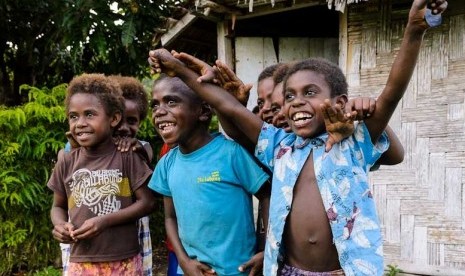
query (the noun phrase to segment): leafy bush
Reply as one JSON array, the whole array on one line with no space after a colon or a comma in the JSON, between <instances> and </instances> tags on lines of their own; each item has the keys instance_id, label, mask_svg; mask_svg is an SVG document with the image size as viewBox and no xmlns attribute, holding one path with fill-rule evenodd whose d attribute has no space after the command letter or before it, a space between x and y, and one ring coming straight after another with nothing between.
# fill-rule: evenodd
<instances>
[{"instance_id":1,"label":"leafy bush","mask_svg":"<svg viewBox=\"0 0 465 276\"><path fill-rule=\"evenodd\" d=\"M49 213L52 197L52 193L47 189L46 184L57 153L64 145L64 133L67 128L63 103L66 88L64 84L51 89L26 86L21 86L21 93L28 92L29 101L23 105L10 108L0 107L0 214L2 223L0 225L0 255L4 256L0 262L0 274L5 275L15 271L43 267L53 263L58 254L58 244L52 239Z\"/></svg>"},{"instance_id":2,"label":"leafy bush","mask_svg":"<svg viewBox=\"0 0 465 276\"><path fill-rule=\"evenodd\" d=\"M64 134L68 129L63 102L67 85L63 84L50 89L46 88L38 88L25 85L21 86L21 93L27 93L28 101L21 106L9 107L0 106L0 242L0 271L0 275L10 275L17 272L44 273L50 276L56 272L52 267L59 264L61 255L58 242L54 240L51 233L52 227L49 212L52 201L52 193L46 186L58 152L65 145L66 139ZM161 198L157 198L157 209L151 216L151 233L153 246L160 246L165 239L163 205ZM163 142L156 136L154 128L148 118L142 122L137 138L151 142L154 152L156 157ZM211 130L218 131L218 122L216 116L212 119Z\"/></svg>"}]
</instances>

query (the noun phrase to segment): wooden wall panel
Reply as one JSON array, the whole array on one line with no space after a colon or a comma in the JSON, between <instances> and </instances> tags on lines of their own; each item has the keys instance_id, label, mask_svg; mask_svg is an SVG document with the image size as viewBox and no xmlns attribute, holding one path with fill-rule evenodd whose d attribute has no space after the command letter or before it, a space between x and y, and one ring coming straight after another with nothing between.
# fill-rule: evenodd
<instances>
[{"instance_id":1,"label":"wooden wall panel","mask_svg":"<svg viewBox=\"0 0 465 276\"><path fill-rule=\"evenodd\" d=\"M258 76L263 69L273 64L277 63L277 60L273 45L271 38L255 37L237 37L235 41L235 51L236 73L241 80L245 83L253 83L254 85L251 91L247 107L251 110L256 104L257 99L256 84Z\"/></svg>"},{"instance_id":2,"label":"wooden wall panel","mask_svg":"<svg viewBox=\"0 0 465 276\"><path fill-rule=\"evenodd\" d=\"M455 10L449 17L446 13L441 26L426 33L415 71L405 95L390 122L404 145L406 155L403 163L395 166L383 166L377 171L371 174L370 179L380 218L385 242L384 251L386 264L396 265L404 271L403 275L465 275L465 89L465 10ZM408 0L375 0L366 5L358 5L356 9L349 7L347 17L347 76L351 96L378 96L385 84L393 61L399 49L405 27L409 6ZM461 0L449 0L449 6L457 6Z\"/></svg>"}]
</instances>

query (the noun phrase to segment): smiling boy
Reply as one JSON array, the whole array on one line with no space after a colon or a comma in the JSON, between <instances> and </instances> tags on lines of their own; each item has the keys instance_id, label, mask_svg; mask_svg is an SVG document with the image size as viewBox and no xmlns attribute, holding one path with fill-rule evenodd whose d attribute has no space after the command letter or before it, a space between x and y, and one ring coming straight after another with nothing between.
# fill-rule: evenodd
<instances>
[{"instance_id":1,"label":"smiling boy","mask_svg":"<svg viewBox=\"0 0 465 276\"><path fill-rule=\"evenodd\" d=\"M182 272L187 275L215 274L220 275L247 275L250 266L252 275L262 266L263 252L256 254L256 241L252 205L252 195L255 195L266 204L269 194L268 176L255 162L250 154L235 142L226 139L222 134L209 134L209 125L211 118L211 109L188 87L180 79L165 76L156 81L153 88L151 104L153 125L165 143L178 145L172 149L159 161L149 184L150 188L164 196L165 224L167 235L172 244ZM241 265L244 269L240 270Z\"/></svg>"},{"instance_id":2,"label":"smiling boy","mask_svg":"<svg viewBox=\"0 0 465 276\"><path fill-rule=\"evenodd\" d=\"M217 111L228 118L257 145L255 155L265 165L273 170L273 186L270 207L270 216L265 255L264 275L382 275L384 270L381 229L369 185L367 173L389 145L384 131L411 78L424 34L428 27L424 19L427 0L415 0L411 8L401 47L394 62L386 85L376 102L375 112L356 126L354 135L333 146L331 152L325 153L324 144L327 139L322 108L337 105L343 108L348 101L346 80L342 72L336 65L322 59L309 59L295 64L290 68L284 81L284 100L283 111L293 132L288 133L263 122L226 92L213 84L197 82L198 74L191 70L165 50L152 51L150 55L156 59L160 68L166 72L177 75ZM437 0L432 3L433 13L442 13L447 6L446 0ZM182 54L174 56L183 59Z\"/></svg>"}]
</instances>

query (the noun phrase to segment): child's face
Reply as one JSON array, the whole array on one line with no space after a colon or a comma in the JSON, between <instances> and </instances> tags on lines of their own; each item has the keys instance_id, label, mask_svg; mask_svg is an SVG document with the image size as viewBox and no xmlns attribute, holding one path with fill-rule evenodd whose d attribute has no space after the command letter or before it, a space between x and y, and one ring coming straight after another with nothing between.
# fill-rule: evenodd
<instances>
[{"instance_id":1,"label":"child's face","mask_svg":"<svg viewBox=\"0 0 465 276\"><path fill-rule=\"evenodd\" d=\"M271 111L273 115L273 117L272 122L275 127L279 128L283 128L286 132L290 132L291 130L282 109L284 101L283 92L283 82L279 82L275 87L272 94L271 99Z\"/></svg>"},{"instance_id":2,"label":"child's face","mask_svg":"<svg viewBox=\"0 0 465 276\"><path fill-rule=\"evenodd\" d=\"M118 113L113 116L108 116L105 111L105 108L97 97L91 94L78 93L70 97L67 115L71 134L76 141L83 147L94 149L98 148L99 145L112 140L112 135L113 129L119 122L122 116Z\"/></svg>"},{"instance_id":3,"label":"child's face","mask_svg":"<svg viewBox=\"0 0 465 276\"><path fill-rule=\"evenodd\" d=\"M274 82L271 76L267 78L263 79L258 83L257 90L258 97L257 100L257 106L259 107L259 111L258 116L264 121L268 123L271 123L273 117L271 111L270 107L271 105L271 96L273 92L274 86Z\"/></svg>"},{"instance_id":4,"label":"child's face","mask_svg":"<svg viewBox=\"0 0 465 276\"><path fill-rule=\"evenodd\" d=\"M193 95L189 95L188 92L184 92L176 91L170 83L170 81L163 81L155 86L152 92L152 100L151 104L152 110L152 122L156 130L162 138L166 144L178 144L182 145L186 144L189 140L194 138L193 135L200 128L199 119L201 108L200 104L196 105L194 102Z\"/></svg>"},{"instance_id":5,"label":"child's face","mask_svg":"<svg viewBox=\"0 0 465 276\"><path fill-rule=\"evenodd\" d=\"M141 121L137 103L131 100L125 100L125 115L119 127L115 133L115 136L123 137L127 137L134 138L136 135L139 129Z\"/></svg>"},{"instance_id":6,"label":"child's face","mask_svg":"<svg viewBox=\"0 0 465 276\"><path fill-rule=\"evenodd\" d=\"M320 108L325 99L330 99L334 105L337 97L331 99L331 91L329 85L325 80L323 75L309 70L302 70L296 72L289 77L287 81L287 86L284 95L284 113L293 132L304 138L313 137L322 133L325 131L325 127L323 115Z\"/></svg>"}]
</instances>

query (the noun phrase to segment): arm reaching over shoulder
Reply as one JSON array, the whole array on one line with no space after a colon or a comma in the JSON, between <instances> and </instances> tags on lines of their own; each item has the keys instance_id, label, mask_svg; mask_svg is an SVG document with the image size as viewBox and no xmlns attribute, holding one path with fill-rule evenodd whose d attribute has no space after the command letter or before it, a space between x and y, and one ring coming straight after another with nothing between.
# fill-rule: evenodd
<instances>
[{"instance_id":1,"label":"arm reaching over shoulder","mask_svg":"<svg viewBox=\"0 0 465 276\"><path fill-rule=\"evenodd\" d=\"M373 115L366 119L365 122L370 132L372 141L377 141L379 137L386 127L398 103L403 96L410 80L416 64L424 34L429 27L424 18L428 0L414 0L409 13L408 22L404 34L401 46L392 66L386 85L377 100L376 109ZM433 0L432 8L435 13L440 14L447 8L447 0Z\"/></svg>"},{"instance_id":2,"label":"arm reaching over shoulder","mask_svg":"<svg viewBox=\"0 0 465 276\"><path fill-rule=\"evenodd\" d=\"M252 87L252 84L244 84L230 68L224 63L218 60L216 62L218 84L222 87L229 93L233 96L245 107L246 107L250 95L250 91ZM220 113L217 113L217 115L222 127L228 136L230 137L250 152L253 153L255 146L242 131L235 126L229 119Z\"/></svg>"},{"instance_id":3,"label":"arm reaching over shoulder","mask_svg":"<svg viewBox=\"0 0 465 276\"><path fill-rule=\"evenodd\" d=\"M224 63L218 60L217 59L216 64L218 72L218 76L219 84L227 91L237 99L242 104L246 107L250 95L250 91L253 86L252 84L244 84L230 68Z\"/></svg>"},{"instance_id":4,"label":"arm reaching over shoulder","mask_svg":"<svg viewBox=\"0 0 465 276\"><path fill-rule=\"evenodd\" d=\"M173 56L182 61L188 67L197 73L203 75L196 80L202 82L210 82L210 80L222 87L239 101L244 106L246 107L252 85L245 85L226 64L225 64L220 61L215 62L217 67L213 68L205 62L193 56L185 54L182 55L172 51ZM245 148L250 152L253 152L255 146L242 131L235 126L234 123L221 113L217 111L217 115L220 122L221 126L227 135ZM213 79L212 74L217 74Z\"/></svg>"},{"instance_id":5,"label":"arm reaching over shoulder","mask_svg":"<svg viewBox=\"0 0 465 276\"><path fill-rule=\"evenodd\" d=\"M176 56L180 59L173 57L166 49L157 49L149 53L152 59L157 66L157 72L163 71L177 76L181 79L204 100L219 113L227 118L255 145L257 142L263 121L245 107L233 96L221 87L210 83L198 82L199 74L191 69L178 59L185 60L193 57L185 53L180 53Z\"/></svg>"},{"instance_id":6,"label":"arm reaching over shoulder","mask_svg":"<svg viewBox=\"0 0 465 276\"><path fill-rule=\"evenodd\" d=\"M402 162L404 158L404 149L398 137L392 129L388 125L385 130L386 130L387 135L390 142L390 145L386 152L383 153L380 158L377 162L380 165L393 165L398 164ZM376 106L376 101L374 98L366 97L357 97L359 98L350 99L345 107L345 111L348 115L355 111L356 113L355 120L365 120L371 116L375 112Z\"/></svg>"},{"instance_id":7,"label":"arm reaching over shoulder","mask_svg":"<svg viewBox=\"0 0 465 276\"><path fill-rule=\"evenodd\" d=\"M386 128L386 132L390 143L389 147L386 152L383 153L377 162L381 165L395 165L401 163L404 159L405 151L404 153L404 148L399 138L392 129L388 126Z\"/></svg>"},{"instance_id":8,"label":"arm reaching over shoulder","mask_svg":"<svg viewBox=\"0 0 465 276\"><path fill-rule=\"evenodd\" d=\"M200 75L197 79L198 82L207 82L218 83L219 81L217 78L217 71L205 62L198 59L192 56L186 60L182 60L185 64L189 68ZM148 62L153 73L158 73L162 72L162 65L159 61L155 56L155 50L149 52ZM164 68L164 73L172 77L176 76L176 72L171 70L165 70L168 68ZM177 58L180 57L179 53L172 49L171 54Z\"/></svg>"}]
</instances>

